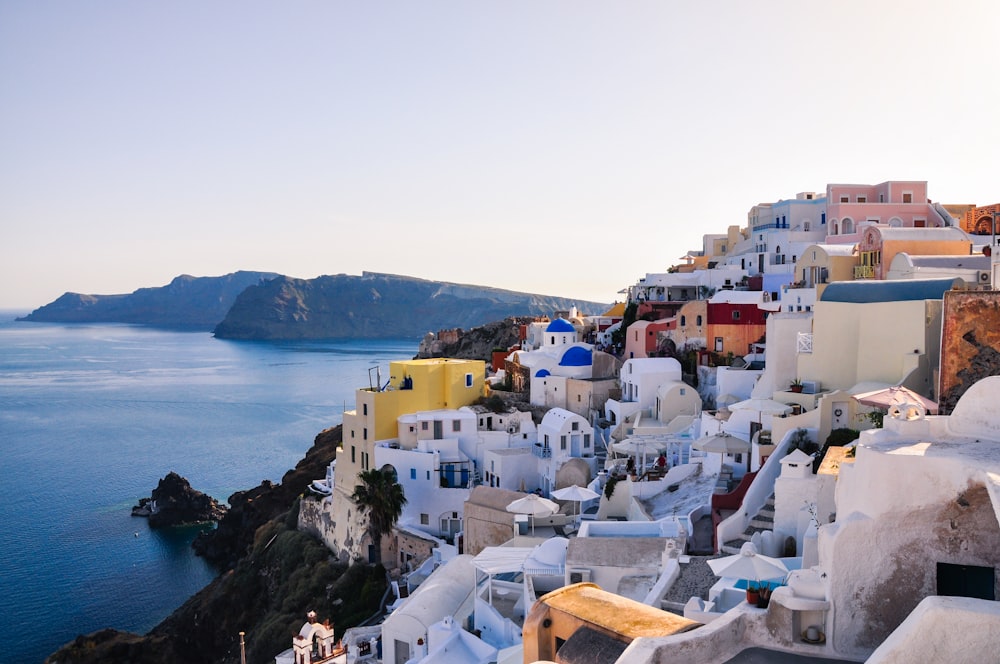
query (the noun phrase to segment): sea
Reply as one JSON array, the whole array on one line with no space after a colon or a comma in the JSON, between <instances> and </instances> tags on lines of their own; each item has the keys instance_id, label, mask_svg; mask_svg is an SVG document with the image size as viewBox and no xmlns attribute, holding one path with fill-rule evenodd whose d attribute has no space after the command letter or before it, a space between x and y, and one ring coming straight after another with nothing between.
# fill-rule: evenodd
<instances>
[{"instance_id":1,"label":"sea","mask_svg":"<svg viewBox=\"0 0 1000 664\"><path fill-rule=\"evenodd\" d=\"M207 332L184 332L115 324L58 324L15 322L25 312L0 311L0 664L38 662L78 635L109 627L144 634L214 578L216 570L194 554L190 545L199 527L151 530L145 519L131 516L131 508L172 470L187 478L193 487L225 502L232 493L253 487L266 479L276 482L303 456L319 432L341 422L343 411L353 409L355 391L388 374L389 361L413 358L420 340L344 340L297 342L253 342L218 340Z\"/></svg>"}]
</instances>

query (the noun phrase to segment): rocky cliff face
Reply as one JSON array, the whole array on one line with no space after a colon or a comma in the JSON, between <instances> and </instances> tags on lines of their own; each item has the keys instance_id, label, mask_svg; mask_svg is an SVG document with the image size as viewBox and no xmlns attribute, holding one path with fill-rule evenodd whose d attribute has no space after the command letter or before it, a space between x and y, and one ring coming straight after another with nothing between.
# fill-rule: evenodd
<instances>
[{"instance_id":1,"label":"rocky cliff face","mask_svg":"<svg viewBox=\"0 0 1000 664\"><path fill-rule=\"evenodd\" d=\"M313 445L295 468L284 475L280 484L265 482L253 489L235 494L230 498L231 507L216 529L199 535L200 552L223 569L223 573L147 634L139 635L108 629L78 637L45 660L50 664L162 664L179 662L236 664L239 660L238 633L247 633L247 654L250 664L273 662L274 656L289 646L306 610L311 609L333 620L340 632L373 614L386 586L383 568L339 565L330 560L330 553L321 543L295 529L298 516L298 498L312 480L323 476L343 436L340 425L317 435Z\"/></svg>"},{"instance_id":2,"label":"rocky cliff face","mask_svg":"<svg viewBox=\"0 0 1000 664\"><path fill-rule=\"evenodd\" d=\"M546 315L575 306L583 312L597 312L606 308L605 304L508 291L491 288L422 280L409 277L365 272L360 277L348 275L325 276L310 280L282 277L247 289L237 299L223 321L214 330L219 338L242 339L405 338L419 338L429 331L454 327L471 328L512 316L533 316Z\"/></svg>"},{"instance_id":3,"label":"rocky cliff face","mask_svg":"<svg viewBox=\"0 0 1000 664\"><path fill-rule=\"evenodd\" d=\"M34 322L74 323L79 322L116 322L186 329L210 330L222 320L238 295L249 286L277 277L275 273L241 271L218 277L195 277L187 275L177 276L168 286L139 289L130 294L94 295L67 293L19 320Z\"/></svg>"},{"instance_id":4,"label":"rocky cliff face","mask_svg":"<svg viewBox=\"0 0 1000 664\"><path fill-rule=\"evenodd\" d=\"M507 349L519 342L519 331L520 325L536 321L538 317L510 317L500 321L495 321L467 330L448 330L438 334L428 333L420 343L417 355L417 359L440 357L483 360L489 363L494 349Z\"/></svg>"}]
</instances>

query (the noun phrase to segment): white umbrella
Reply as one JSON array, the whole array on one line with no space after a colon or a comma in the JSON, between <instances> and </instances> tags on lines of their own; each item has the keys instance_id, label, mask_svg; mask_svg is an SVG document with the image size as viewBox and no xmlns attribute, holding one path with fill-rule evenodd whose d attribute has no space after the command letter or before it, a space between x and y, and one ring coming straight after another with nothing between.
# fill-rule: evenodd
<instances>
[{"instance_id":1,"label":"white umbrella","mask_svg":"<svg viewBox=\"0 0 1000 664\"><path fill-rule=\"evenodd\" d=\"M665 449L665 442L658 440L654 440L639 438L629 438L612 446L615 451L630 455L637 456L642 455L642 468L645 468L646 456L647 451L660 452Z\"/></svg>"},{"instance_id":2,"label":"white umbrella","mask_svg":"<svg viewBox=\"0 0 1000 664\"><path fill-rule=\"evenodd\" d=\"M762 414L782 414L790 412L793 409L791 405L779 402L772 399L754 398L743 400L728 405L729 411L746 410L751 410L756 411Z\"/></svg>"},{"instance_id":3,"label":"white umbrella","mask_svg":"<svg viewBox=\"0 0 1000 664\"><path fill-rule=\"evenodd\" d=\"M911 403L922 407L933 415L938 409L938 404L931 400L918 394L903 386L894 386L886 388L854 395L855 399L861 404L887 409L894 405L901 405L905 403Z\"/></svg>"},{"instance_id":4,"label":"white umbrella","mask_svg":"<svg viewBox=\"0 0 1000 664\"><path fill-rule=\"evenodd\" d=\"M746 541L741 548L740 554L708 560L708 564L716 576L723 577L759 580L773 579L785 576L788 572L787 567L781 560L757 553L756 549L752 543Z\"/></svg>"},{"instance_id":5,"label":"white umbrella","mask_svg":"<svg viewBox=\"0 0 1000 664\"><path fill-rule=\"evenodd\" d=\"M545 516L558 512L559 504L535 494L531 493L522 498L515 500L506 506L506 511L518 514L525 514L535 516Z\"/></svg>"},{"instance_id":6,"label":"white umbrella","mask_svg":"<svg viewBox=\"0 0 1000 664\"><path fill-rule=\"evenodd\" d=\"M751 446L749 442L724 432L718 434L699 439L692 443L692 448L706 452L713 453L730 454L745 453L749 451Z\"/></svg>"},{"instance_id":7,"label":"white umbrella","mask_svg":"<svg viewBox=\"0 0 1000 664\"><path fill-rule=\"evenodd\" d=\"M552 497L556 498L560 500L575 501L578 507L580 502L588 500L592 500L597 498L601 495L586 487L582 487L578 485L571 486L556 490L551 493Z\"/></svg>"}]
</instances>

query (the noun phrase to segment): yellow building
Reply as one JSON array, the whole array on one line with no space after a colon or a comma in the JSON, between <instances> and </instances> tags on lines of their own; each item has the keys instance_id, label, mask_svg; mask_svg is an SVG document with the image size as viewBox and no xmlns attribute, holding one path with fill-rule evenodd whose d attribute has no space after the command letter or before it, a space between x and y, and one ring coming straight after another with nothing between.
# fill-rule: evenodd
<instances>
[{"instance_id":1,"label":"yellow building","mask_svg":"<svg viewBox=\"0 0 1000 664\"><path fill-rule=\"evenodd\" d=\"M355 410L345 412L343 418L343 449L337 455L336 485L349 493L353 491L358 473L370 469L375 441L397 438L397 419L402 415L431 410L455 409L472 404L485 393L485 361L442 358L430 358L390 362L390 375L383 385L375 385L357 390Z\"/></svg>"},{"instance_id":2,"label":"yellow building","mask_svg":"<svg viewBox=\"0 0 1000 664\"><path fill-rule=\"evenodd\" d=\"M351 500L360 472L374 468L374 450L377 442L398 438L398 417L427 410L457 409L472 404L485 394L485 362L480 360L432 358L390 362L389 376L379 375L369 387L356 390L356 408L343 414L343 443L337 454L333 495L321 503L304 502L300 510L299 527L320 537L328 547L344 561L360 558L371 559L370 538L367 534L367 520ZM449 431L434 431L434 438L447 438ZM443 422L422 422L427 426L443 426ZM391 548L391 544L383 539L383 553Z\"/></svg>"}]
</instances>

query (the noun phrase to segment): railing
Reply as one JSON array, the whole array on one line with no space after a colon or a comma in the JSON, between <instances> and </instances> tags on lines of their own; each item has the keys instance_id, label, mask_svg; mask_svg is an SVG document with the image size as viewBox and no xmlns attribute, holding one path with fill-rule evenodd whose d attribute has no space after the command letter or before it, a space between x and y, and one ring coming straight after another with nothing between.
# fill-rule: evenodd
<instances>
[{"instance_id":1,"label":"railing","mask_svg":"<svg viewBox=\"0 0 1000 664\"><path fill-rule=\"evenodd\" d=\"M796 350L797 354L811 354L813 346L813 333L798 332L797 337Z\"/></svg>"},{"instance_id":2,"label":"railing","mask_svg":"<svg viewBox=\"0 0 1000 664\"><path fill-rule=\"evenodd\" d=\"M854 279L871 279L875 277L875 267L866 265L854 266Z\"/></svg>"},{"instance_id":3,"label":"railing","mask_svg":"<svg viewBox=\"0 0 1000 664\"><path fill-rule=\"evenodd\" d=\"M532 451L533 455L539 458L543 459L547 459L551 458L552 454L551 448L546 446L544 447L536 443L532 447Z\"/></svg>"}]
</instances>

